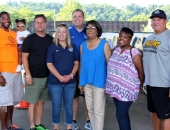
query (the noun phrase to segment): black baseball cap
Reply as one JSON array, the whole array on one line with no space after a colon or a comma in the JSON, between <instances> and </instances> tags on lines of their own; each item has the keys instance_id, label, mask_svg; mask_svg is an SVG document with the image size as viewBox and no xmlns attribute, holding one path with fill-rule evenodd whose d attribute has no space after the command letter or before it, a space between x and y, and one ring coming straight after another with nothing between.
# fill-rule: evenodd
<instances>
[{"instance_id":1,"label":"black baseball cap","mask_svg":"<svg viewBox=\"0 0 170 130\"><path fill-rule=\"evenodd\" d=\"M155 17L159 17L165 19L167 19L167 17L164 11L159 9L158 9L154 11L153 11L151 16L150 17L151 19Z\"/></svg>"}]
</instances>

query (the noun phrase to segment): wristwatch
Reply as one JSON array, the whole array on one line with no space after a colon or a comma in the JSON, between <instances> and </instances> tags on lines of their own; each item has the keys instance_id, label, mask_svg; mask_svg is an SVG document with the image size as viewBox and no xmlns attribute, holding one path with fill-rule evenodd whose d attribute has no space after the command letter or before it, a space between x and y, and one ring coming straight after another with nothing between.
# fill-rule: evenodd
<instances>
[{"instance_id":1,"label":"wristwatch","mask_svg":"<svg viewBox=\"0 0 170 130\"><path fill-rule=\"evenodd\" d=\"M70 73L71 77L72 80L74 76L74 74L72 73Z\"/></svg>"}]
</instances>

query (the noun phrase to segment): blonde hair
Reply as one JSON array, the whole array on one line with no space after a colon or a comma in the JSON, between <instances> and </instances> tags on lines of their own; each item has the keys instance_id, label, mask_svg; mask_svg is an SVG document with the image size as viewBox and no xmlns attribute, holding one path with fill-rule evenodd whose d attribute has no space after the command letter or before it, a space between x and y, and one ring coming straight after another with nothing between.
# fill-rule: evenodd
<instances>
[{"instance_id":1,"label":"blonde hair","mask_svg":"<svg viewBox=\"0 0 170 130\"><path fill-rule=\"evenodd\" d=\"M54 44L58 47L59 42L58 37L58 32L60 27L65 27L66 29L66 42L69 48L72 48L70 34L68 28L66 24L59 24L56 29L54 36L54 41L53 39Z\"/></svg>"}]
</instances>

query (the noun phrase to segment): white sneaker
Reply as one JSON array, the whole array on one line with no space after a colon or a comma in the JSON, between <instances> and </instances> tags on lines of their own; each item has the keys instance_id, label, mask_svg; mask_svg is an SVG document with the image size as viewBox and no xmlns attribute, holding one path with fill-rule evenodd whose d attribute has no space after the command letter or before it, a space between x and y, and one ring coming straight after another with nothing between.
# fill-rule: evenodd
<instances>
[{"instance_id":1,"label":"white sneaker","mask_svg":"<svg viewBox=\"0 0 170 130\"><path fill-rule=\"evenodd\" d=\"M72 130L77 130L78 128L77 123L72 122Z\"/></svg>"},{"instance_id":2,"label":"white sneaker","mask_svg":"<svg viewBox=\"0 0 170 130\"><path fill-rule=\"evenodd\" d=\"M21 72L23 69L22 65L18 65L16 71L17 72Z\"/></svg>"},{"instance_id":3,"label":"white sneaker","mask_svg":"<svg viewBox=\"0 0 170 130\"><path fill-rule=\"evenodd\" d=\"M86 123L88 122L85 123L85 128L89 130L93 130L91 123L91 122Z\"/></svg>"}]
</instances>

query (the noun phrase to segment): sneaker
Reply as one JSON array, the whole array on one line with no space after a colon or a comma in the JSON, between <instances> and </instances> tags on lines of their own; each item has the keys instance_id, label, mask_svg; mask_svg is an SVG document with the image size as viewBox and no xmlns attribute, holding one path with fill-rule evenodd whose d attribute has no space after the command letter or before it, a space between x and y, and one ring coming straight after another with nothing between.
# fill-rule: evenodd
<instances>
[{"instance_id":1,"label":"sneaker","mask_svg":"<svg viewBox=\"0 0 170 130\"><path fill-rule=\"evenodd\" d=\"M36 125L36 130L48 130L44 125L40 124L41 125Z\"/></svg>"},{"instance_id":2,"label":"sneaker","mask_svg":"<svg viewBox=\"0 0 170 130\"><path fill-rule=\"evenodd\" d=\"M7 127L6 129L9 130L22 130L24 129L20 128L15 124L11 124L13 125Z\"/></svg>"},{"instance_id":3,"label":"sneaker","mask_svg":"<svg viewBox=\"0 0 170 130\"><path fill-rule=\"evenodd\" d=\"M37 130L36 127L34 128L29 129L31 130Z\"/></svg>"},{"instance_id":4,"label":"sneaker","mask_svg":"<svg viewBox=\"0 0 170 130\"><path fill-rule=\"evenodd\" d=\"M92 122L86 122L85 124L85 128L89 130L93 130L91 123Z\"/></svg>"},{"instance_id":5,"label":"sneaker","mask_svg":"<svg viewBox=\"0 0 170 130\"><path fill-rule=\"evenodd\" d=\"M16 71L17 72L21 72L23 69L22 65L18 65Z\"/></svg>"},{"instance_id":6,"label":"sneaker","mask_svg":"<svg viewBox=\"0 0 170 130\"><path fill-rule=\"evenodd\" d=\"M72 130L77 130L78 128L77 123L74 123L73 121L72 126Z\"/></svg>"}]
</instances>

